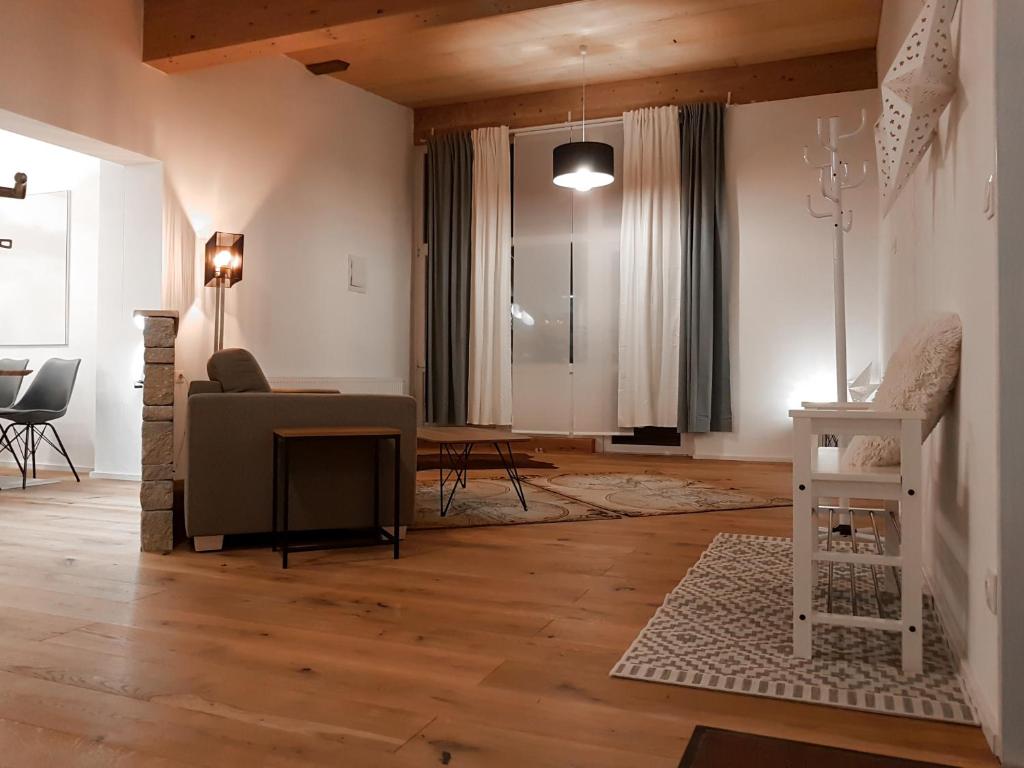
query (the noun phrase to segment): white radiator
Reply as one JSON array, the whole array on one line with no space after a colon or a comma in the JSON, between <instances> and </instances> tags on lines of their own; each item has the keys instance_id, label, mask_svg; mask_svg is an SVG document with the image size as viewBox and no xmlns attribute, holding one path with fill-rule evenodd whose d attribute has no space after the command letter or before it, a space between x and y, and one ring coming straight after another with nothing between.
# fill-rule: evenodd
<instances>
[{"instance_id":1,"label":"white radiator","mask_svg":"<svg viewBox=\"0 0 1024 768\"><path fill-rule=\"evenodd\" d=\"M405 394L405 383L403 379L397 378L365 378L347 377L335 378L325 377L321 378L303 377L272 377L268 379L272 387L289 388L334 389L344 394L381 394L398 395Z\"/></svg>"}]
</instances>

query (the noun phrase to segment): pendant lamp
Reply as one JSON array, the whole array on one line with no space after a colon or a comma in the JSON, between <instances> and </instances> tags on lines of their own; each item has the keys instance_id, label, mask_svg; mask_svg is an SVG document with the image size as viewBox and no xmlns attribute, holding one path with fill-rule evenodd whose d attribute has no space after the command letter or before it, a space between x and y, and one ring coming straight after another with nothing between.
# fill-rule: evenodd
<instances>
[{"instance_id":1,"label":"pendant lamp","mask_svg":"<svg viewBox=\"0 0 1024 768\"><path fill-rule=\"evenodd\" d=\"M565 143L556 147L553 152L553 181L555 185L583 192L610 184L614 181L614 151L612 146L606 143L586 141L586 63L587 47L581 44L580 51L583 73L583 106L582 141Z\"/></svg>"}]
</instances>

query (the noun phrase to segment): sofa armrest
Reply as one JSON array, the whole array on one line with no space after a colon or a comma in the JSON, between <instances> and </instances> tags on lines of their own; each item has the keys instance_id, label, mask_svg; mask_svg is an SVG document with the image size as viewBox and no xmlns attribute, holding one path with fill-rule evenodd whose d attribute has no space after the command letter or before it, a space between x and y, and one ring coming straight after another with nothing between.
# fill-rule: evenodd
<instances>
[{"instance_id":1,"label":"sofa armrest","mask_svg":"<svg viewBox=\"0 0 1024 768\"><path fill-rule=\"evenodd\" d=\"M206 380L195 380L190 382L188 392L188 397L200 394L216 394L223 393L222 386L217 382Z\"/></svg>"}]
</instances>

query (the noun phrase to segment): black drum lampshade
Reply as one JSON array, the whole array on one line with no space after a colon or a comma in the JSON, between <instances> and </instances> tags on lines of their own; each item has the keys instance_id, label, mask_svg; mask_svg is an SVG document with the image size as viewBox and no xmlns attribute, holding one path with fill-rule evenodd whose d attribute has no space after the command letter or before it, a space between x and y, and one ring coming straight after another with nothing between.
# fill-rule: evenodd
<instances>
[{"instance_id":1,"label":"black drum lampshade","mask_svg":"<svg viewBox=\"0 0 1024 768\"><path fill-rule=\"evenodd\" d=\"M614 154L613 147L607 143L588 141L581 141L562 144L553 150L553 181L557 186L569 188L582 192L611 184L614 180Z\"/></svg>"}]
</instances>

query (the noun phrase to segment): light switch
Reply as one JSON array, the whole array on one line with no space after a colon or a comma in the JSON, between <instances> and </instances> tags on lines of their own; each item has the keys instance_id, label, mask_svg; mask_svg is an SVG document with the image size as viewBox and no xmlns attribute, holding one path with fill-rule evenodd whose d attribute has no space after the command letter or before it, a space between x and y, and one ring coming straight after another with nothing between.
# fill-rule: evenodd
<instances>
[{"instance_id":1,"label":"light switch","mask_svg":"<svg viewBox=\"0 0 1024 768\"><path fill-rule=\"evenodd\" d=\"M998 574L991 570L987 570L985 578L984 585L986 604L991 613L998 614L999 592L999 581Z\"/></svg>"},{"instance_id":2,"label":"light switch","mask_svg":"<svg viewBox=\"0 0 1024 768\"><path fill-rule=\"evenodd\" d=\"M353 292L366 293L368 281L367 268L365 258L353 255L349 255L349 275L348 290Z\"/></svg>"},{"instance_id":3,"label":"light switch","mask_svg":"<svg viewBox=\"0 0 1024 768\"><path fill-rule=\"evenodd\" d=\"M984 194L984 205L983 212L987 219L992 219L996 214L996 184L994 175L990 175L986 182Z\"/></svg>"}]
</instances>

